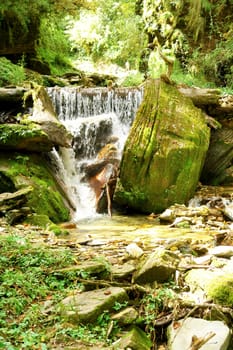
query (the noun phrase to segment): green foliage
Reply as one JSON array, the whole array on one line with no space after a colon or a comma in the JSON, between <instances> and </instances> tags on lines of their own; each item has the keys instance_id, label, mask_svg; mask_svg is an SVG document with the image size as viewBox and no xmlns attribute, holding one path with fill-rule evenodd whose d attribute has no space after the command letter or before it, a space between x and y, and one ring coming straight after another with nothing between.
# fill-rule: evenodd
<instances>
[{"instance_id":1,"label":"green foliage","mask_svg":"<svg viewBox=\"0 0 233 350\"><path fill-rule=\"evenodd\" d=\"M0 57L0 86L5 86L9 84L17 85L21 85L25 79L25 75L24 70L22 66L13 64L13 63L4 57Z\"/></svg>"},{"instance_id":2,"label":"green foliage","mask_svg":"<svg viewBox=\"0 0 233 350\"><path fill-rule=\"evenodd\" d=\"M226 40L222 41L217 45L215 49L210 52L205 53L199 55L196 60L196 66L201 67L207 79L212 82L216 85L224 87L226 86L232 90L233 88L233 59L232 55L233 45L233 40L231 34L229 37L227 36ZM233 29L229 32L233 34Z\"/></svg>"},{"instance_id":3,"label":"green foliage","mask_svg":"<svg viewBox=\"0 0 233 350\"><path fill-rule=\"evenodd\" d=\"M64 16L64 9L66 12L66 14L70 13L72 14L77 13L80 7L90 7L89 1L81 0L55 0L57 1L43 0L32 1L30 0L21 0L20 2L17 0L5 0L0 3L0 23L7 16L15 18L25 30L29 30L28 29L29 24L35 21L38 21L39 18L49 17L53 14Z\"/></svg>"},{"instance_id":4,"label":"green foliage","mask_svg":"<svg viewBox=\"0 0 233 350\"><path fill-rule=\"evenodd\" d=\"M46 62L49 66L52 74L57 75L61 75L72 68L69 57L70 53L70 46L68 38L65 32L65 21L60 19L52 18L45 18L41 20L39 41L37 47L37 53L38 57L42 62Z\"/></svg>"},{"instance_id":5,"label":"green foliage","mask_svg":"<svg viewBox=\"0 0 233 350\"><path fill-rule=\"evenodd\" d=\"M40 303L46 298L52 298L57 299L57 293L59 292L60 298L73 287L73 280L68 280L68 275L65 279L56 280L50 276L50 271L58 268L62 268L74 263L75 259L67 249L51 250L44 248L33 247L29 242L20 236L11 235L6 237L0 237L0 322L1 332L0 343L0 347L7 349L38 349L47 348L44 342L45 333L44 328L46 317L42 312Z\"/></svg>"},{"instance_id":6,"label":"green foliage","mask_svg":"<svg viewBox=\"0 0 233 350\"><path fill-rule=\"evenodd\" d=\"M132 68L137 68L140 54L140 52L146 40L145 35L142 30L140 17L135 14L135 1L122 0L118 2L111 0L108 1L100 0L97 7L92 13L86 11L82 11L79 20L71 23L69 31L73 41L73 49L77 51L78 57L91 56L94 61L112 62L124 67L126 62L128 62Z\"/></svg>"},{"instance_id":7,"label":"green foliage","mask_svg":"<svg viewBox=\"0 0 233 350\"><path fill-rule=\"evenodd\" d=\"M196 86L206 88L214 88L215 86L214 82L212 82L206 78L203 67L199 66L196 70L193 66L192 68L194 68L192 71L191 67L188 71L181 68L181 65L180 65L178 60L176 60L173 71L172 76L172 80L179 84L185 84L189 86Z\"/></svg>"},{"instance_id":8,"label":"green foliage","mask_svg":"<svg viewBox=\"0 0 233 350\"><path fill-rule=\"evenodd\" d=\"M77 257L71 253L71 250L63 248L52 248L33 245L26 239L21 236L12 234L8 236L0 236L0 326L1 330L0 339L0 348L9 350L28 349L39 349L37 350L49 349L51 344L66 344L72 340L81 340L86 342L95 343L100 341L106 343L111 343L115 338L115 334L119 329L115 321L110 337L106 338L110 321L110 316L109 312L105 311L99 316L95 323L84 325L73 325L60 318L56 313L48 315L44 310L44 303L55 305L75 289L77 290L80 286L77 280L79 276L82 278L92 278L83 271L79 271L67 273L66 268L76 264ZM116 305L117 308L123 305Z\"/></svg>"},{"instance_id":9,"label":"green foliage","mask_svg":"<svg viewBox=\"0 0 233 350\"><path fill-rule=\"evenodd\" d=\"M115 303L113 307L113 309L117 311L121 310L121 309L126 307L128 305L128 301L126 301L122 303L116 302Z\"/></svg>"},{"instance_id":10,"label":"green foliage","mask_svg":"<svg viewBox=\"0 0 233 350\"><path fill-rule=\"evenodd\" d=\"M128 87L137 86L141 84L143 82L144 78L142 74L142 73L136 71L132 71L121 81L121 85L125 87Z\"/></svg>"},{"instance_id":11,"label":"green foliage","mask_svg":"<svg viewBox=\"0 0 233 350\"><path fill-rule=\"evenodd\" d=\"M16 0L6 0L3 2L1 2L0 7L0 23L4 18L8 16L10 17L14 17L17 21L23 28L26 32L28 29L28 25L33 21L38 20L36 19L40 17L38 16L42 16L46 13L48 13L51 8L50 2L47 0L41 0L32 2L29 0L18 1Z\"/></svg>"},{"instance_id":12,"label":"green foliage","mask_svg":"<svg viewBox=\"0 0 233 350\"><path fill-rule=\"evenodd\" d=\"M141 316L148 329L152 332L154 332L154 326L156 319L159 315L161 313L168 310L169 308L169 302L174 299L174 294L172 290L168 287L165 286L161 288L156 290L153 294L147 294L142 300Z\"/></svg>"}]
</instances>

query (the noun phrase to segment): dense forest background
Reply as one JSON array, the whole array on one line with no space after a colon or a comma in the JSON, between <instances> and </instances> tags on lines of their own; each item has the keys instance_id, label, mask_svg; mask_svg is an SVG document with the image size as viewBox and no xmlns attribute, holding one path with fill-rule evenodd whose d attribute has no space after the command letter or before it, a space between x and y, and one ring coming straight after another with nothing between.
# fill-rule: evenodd
<instances>
[{"instance_id":1,"label":"dense forest background","mask_svg":"<svg viewBox=\"0 0 233 350\"><path fill-rule=\"evenodd\" d=\"M0 4L0 85L15 84L21 84L26 80L38 80L38 74L61 76L70 72L75 72L79 70L92 69L100 72L106 68L116 75L124 71L124 78L121 82L122 85L138 85L148 76L155 77L164 72L166 65L170 63L172 70L172 79L178 83L210 87L218 86L226 90L233 90L233 0L97 0L40 0L32 2L28 0L6 0Z\"/></svg>"}]
</instances>

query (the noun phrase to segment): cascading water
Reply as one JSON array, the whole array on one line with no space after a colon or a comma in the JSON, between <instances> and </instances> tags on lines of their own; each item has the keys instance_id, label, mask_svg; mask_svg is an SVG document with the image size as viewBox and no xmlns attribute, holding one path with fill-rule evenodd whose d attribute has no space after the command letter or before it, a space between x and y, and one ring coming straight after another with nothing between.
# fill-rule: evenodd
<instances>
[{"instance_id":1,"label":"cascading water","mask_svg":"<svg viewBox=\"0 0 233 350\"><path fill-rule=\"evenodd\" d=\"M99 88L91 88L83 89L71 87L60 88L54 87L47 90L50 96L59 119L73 135L73 148L69 149L61 148L58 153L55 149L52 155L59 170L59 175L65 184L69 194L77 209L74 215L74 220L78 220L83 218L92 217L96 215L94 194L89 185L82 180L84 175L82 169L84 164L92 163L96 158L100 150L113 139L117 148L120 157L133 120L137 110L141 102L143 93L142 89L132 88L121 88L117 89Z\"/></svg>"}]
</instances>

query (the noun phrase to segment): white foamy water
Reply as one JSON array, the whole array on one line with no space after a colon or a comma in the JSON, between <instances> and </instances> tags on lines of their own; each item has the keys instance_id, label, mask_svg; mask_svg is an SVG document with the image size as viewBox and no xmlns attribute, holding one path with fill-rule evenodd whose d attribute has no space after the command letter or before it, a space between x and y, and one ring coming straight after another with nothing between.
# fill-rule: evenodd
<instances>
[{"instance_id":1,"label":"white foamy water","mask_svg":"<svg viewBox=\"0 0 233 350\"><path fill-rule=\"evenodd\" d=\"M60 148L58 152L54 150L53 158L58 168L59 175L65 185L69 196L76 207L76 211L73 218L76 221L85 218L92 218L100 216L96 213L95 206L95 196L89 185L83 180L84 174L82 170L84 164L90 164L95 162L98 152L102 147L108 143L110 138L114 137L114 144L118 150L120 159L130 128L137 110L142 99L142 90L136 89L129 89L109 90L105 88L86 89L70 88L48 88L48 91L60 120L73 135L73 149Z\"/></svg>"}]
</instances>

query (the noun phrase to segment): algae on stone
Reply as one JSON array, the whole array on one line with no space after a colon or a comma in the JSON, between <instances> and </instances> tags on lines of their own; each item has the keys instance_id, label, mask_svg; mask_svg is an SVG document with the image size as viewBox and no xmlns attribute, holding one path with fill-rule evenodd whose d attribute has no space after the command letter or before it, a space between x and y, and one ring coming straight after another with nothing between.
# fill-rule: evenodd
<instances>
[{"instance_id":1,"label":"algae on stone","mask_svg":"<svg viewBox=\"0 0 233 350\"><path fill-rule=\"evenodd\" d=\"M39 215L47 215L50 220L56 223L69 220L70 213L60 189L46 164L46 162L42 155L36 154L29 154L9 153L5 152L0 154L0 173L5 179L9 179L8 183L13 184L16 190L22 189L26 187L31 186L33 190L27 194L27 206L30 207L31 211Z\"/></svg>"},{"instance_id":2,"label":"algae on stone","mask_svg":"<svg viewBox=\"0 0 233 350\"><path fill-rule=\"evenodd\" d=\"M50 151L53 147L53 143L49 140L48 135L34 124L30 122L30 125L12 124L4 124L0 125L0 149L13 150L28 150L38 152Z\"/></svg>"},{"instance_id":3,"label":"algae on stone","mask_svg":"<svg viewBox=\"0 0 233 350\"><path fill-rule=\"evenodd\" d=\"M214 303L230 307L233 307L233 279L232 275L228 274L224 274L224 275L216 277L209 282L206 288L207 294L207 295L213 299Z\"/></svg>"},{"instance_id":4,"label":"algae on stone","mask_svg":"<svg viewBox=\"0 0 233 350\"><path fill-rule=\"evenodd\" d=\"M206 124L203 112L194 106L191 100L180 93L175 87L158 80L152 80L146 83L143 101L139 109L126 142L120 167L120 176L115 193L114 199L116 203L145 213L154 212L160 212L174 203L186 203L194 194L204 162L209 143L210 131Z\"/></svg>"}]
</instances>

